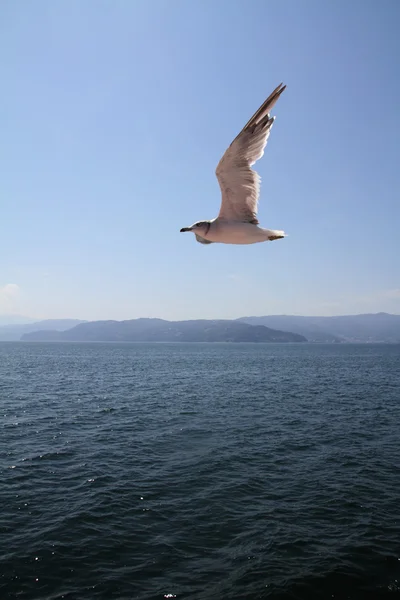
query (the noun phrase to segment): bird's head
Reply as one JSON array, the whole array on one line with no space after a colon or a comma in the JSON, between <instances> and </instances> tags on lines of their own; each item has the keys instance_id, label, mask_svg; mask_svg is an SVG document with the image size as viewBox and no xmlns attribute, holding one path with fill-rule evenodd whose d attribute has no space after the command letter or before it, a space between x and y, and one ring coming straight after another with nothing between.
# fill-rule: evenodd
<instances>
[{"instance_id":1,"label":"bird's head","mask_svg":"<svg viewBox=\"0 0 400 600\"><path fill-rule=\"evenodd\" d=\"M180 232L192 232L199 235L199 236L203 236L207 235L211 225L210 221L200 221L195 223L189 227L185 227L180 230Z\"/></svg>"}]
</instances>

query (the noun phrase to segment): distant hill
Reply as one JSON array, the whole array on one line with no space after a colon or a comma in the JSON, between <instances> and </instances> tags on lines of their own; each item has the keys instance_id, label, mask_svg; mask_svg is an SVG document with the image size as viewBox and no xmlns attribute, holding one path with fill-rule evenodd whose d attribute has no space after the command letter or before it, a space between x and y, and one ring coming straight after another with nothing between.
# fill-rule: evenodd
<instances>
[{"instance_id":1,"label":"distant hill","mask_svg":"<svg viewBox=\"0 0 400 600\"><path fill-rule=\"evenodd\" d=\"M98 321L83 323L65 331L36 331L22 335L22 341L71 341L146 342L305 342L306 340L303 336L289 332L276 331L261 325L252 326L238 321L222 320L196 320L172 322L159 319L137 319L124 321Z\"/></svg>"},{"instance_id":2,"label":"distant hill","mask_svg":"<svg viewBox=\"0 0 400 600\"><path fill-rule=\"evenodd\" d=\"M276 315L256 317L245 317L235 320L197 320L172 322L160 319L138 319L123 321L100 321L88 322L72 319L43 321L21 325L11 325L0 327L0 341L14 341L22 339L26 341L140 341L171 342L175 341L196 342L216 342L220 341L245 342L292 342L302 341L335 343L354 342L371 343L375 342L400 343L400 315L378 313L370 314L324 317L314 317L290 315Z\"/></svg>"},{"instance_id":3,"label":"distant hill","mask_svg":"<svg viewBox=\"0 0 400 600\"><path fill-rule=\"evenodd\" d=\"M238 320L252 325L261 325L286 331L295 332L306 337L308 341L315 342L384 342L389 343L400 342L400 315L393 315L385 313L367 314L325 317L311 317L288 315L280 315L256 317L245 317Z\"/></svg>"},{"instance_id":4,"label":"distant hill","mask_svg":"<svg viewBox=\"0 0 400 600\"><path fill-rule=\"evenodd\" d=\"M33 323L8 325L0 326L0 341L19 341L24 334L40 330L44 331L49 330L54 330L63 331L85 322L77 319L62 319L60 320L45 320Z\"/></svg>"}]
</instances>

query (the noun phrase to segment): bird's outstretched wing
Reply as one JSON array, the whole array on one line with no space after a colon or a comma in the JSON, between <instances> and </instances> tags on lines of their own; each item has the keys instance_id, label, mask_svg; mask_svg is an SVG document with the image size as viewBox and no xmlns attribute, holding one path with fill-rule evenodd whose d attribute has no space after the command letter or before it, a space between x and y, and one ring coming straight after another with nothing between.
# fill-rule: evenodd
<instances>
[{"instance_id":1,"label":"bird's outstretched wing","mask_svg":"<svg viewBox=\"0 0 400 600\"><path fill-rule=\"evenodd\" d=\"M219 218L249 222L257 224L257 213L260 184L260 175L250 167L263 156L264 151L274 119L269 113L286 87L281 83L271 94L251 118L226 151L217 166L216 174L222 193L222 199Z\"/></svg>"}]
</instances>

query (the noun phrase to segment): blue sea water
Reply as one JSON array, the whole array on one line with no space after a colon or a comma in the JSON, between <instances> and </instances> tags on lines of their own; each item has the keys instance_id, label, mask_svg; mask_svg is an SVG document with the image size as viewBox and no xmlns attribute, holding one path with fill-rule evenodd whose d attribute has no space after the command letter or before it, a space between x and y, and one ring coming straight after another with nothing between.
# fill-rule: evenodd
<instances>
[{"instance_id":1,"label":"blue sea water","mask_svg":"<svg viewBox=\"0 0 400 600\"><path fill-rule=\"evenodd\" d=\"M400 597L400 345L223 344L54 344L4 343L0 345L0 599L98 599L149 600L167 598L202 600L259 599L392 599Z\"/></svg>"}]
</instances>

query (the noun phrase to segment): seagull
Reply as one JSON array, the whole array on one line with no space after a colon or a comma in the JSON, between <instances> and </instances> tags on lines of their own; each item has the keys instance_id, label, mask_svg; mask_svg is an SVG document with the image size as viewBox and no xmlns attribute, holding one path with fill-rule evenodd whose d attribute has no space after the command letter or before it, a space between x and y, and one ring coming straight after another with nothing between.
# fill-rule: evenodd
<instances>
[{"instance_id":1,"label":"seagull","mask_svg":"<svg viewBox=\"0 0 400 600\"><path fill-rule=\"evenodd\" d=\"M220 243L229 244L249 244L285 238L285 231L265 229L259 226L257 215L258 202L260 189L260 175L250 167L262 157L266 146L275 117L271 117L269 112L273 107L286 87L281 83L270 95L260 107L233 141L223 155L216 169L216 175L221 190L222 198L219 215L211 220L199 221L188 227L181 228L180 232L193 232L197 241L202 244Z\"/></svg>"}]
</instances>

